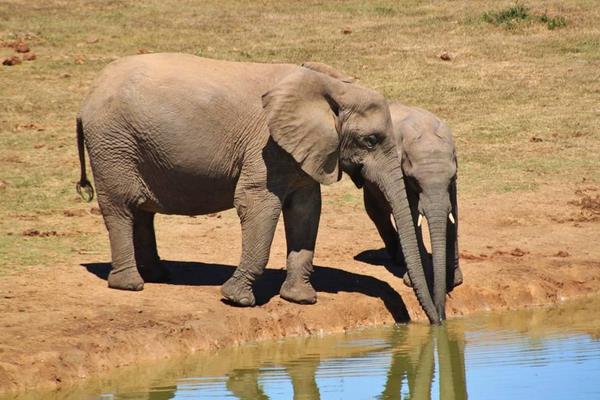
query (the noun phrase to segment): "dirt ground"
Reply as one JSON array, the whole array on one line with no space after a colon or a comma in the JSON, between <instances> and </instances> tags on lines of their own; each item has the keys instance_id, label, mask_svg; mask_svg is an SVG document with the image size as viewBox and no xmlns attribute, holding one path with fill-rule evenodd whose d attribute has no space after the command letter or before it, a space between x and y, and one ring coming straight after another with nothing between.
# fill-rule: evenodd
<instances>
[{"instance_id":1,"label":"dirt ground","mask_svg":"<svg viewBox=\"0 0 600 400\"><path fill-rule=\"evenodd\" d=\"M60 387L113 368L199 350L217 348L251 341L324 332L337 332L356 327L425 319L412 292L391 272L382 251L376 251L381 245L374 228L359 203L337 207L351 184L345 178L343 183L326 188L313 280L319 296L317 304L311 306L291 304L279 298L278 289L284 278L285 250L282 223L278 228L268 269L256 289L259 306L249 309L235 308L220 302L219 288L232 272L240 251L239 225L234 211L199 217L160 217L157 223L159 250L173 272L170 284L147 284L142 292L113 291L106 287L109 253L99 255L73 250L72 262L52 267L34 267L3 278L0 283L0 393L39 387ZM558 303L566 299L598 293L600 289L600 248L596 242L600 234L600 188L582 184L543 189L536 192L499 194L482 198L460 198L460 246L465 283L453 292L448 304L448 316L455 317L483 310L520 308L535 305ZM101 219L93 208L88 212L65 212L65 218L79 218L82 226L103 230ZM32 240L48 232L30 232Z\"/></svg>"}]
</instances>

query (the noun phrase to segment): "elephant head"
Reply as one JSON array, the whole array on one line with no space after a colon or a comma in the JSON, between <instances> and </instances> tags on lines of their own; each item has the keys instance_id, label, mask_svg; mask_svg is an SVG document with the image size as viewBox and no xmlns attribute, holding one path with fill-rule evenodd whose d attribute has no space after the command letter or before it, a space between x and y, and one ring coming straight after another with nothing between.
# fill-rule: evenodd
<instances>
[{"instance_id":1,"label":"elephant head","mask_svg":"<svg viewBox=\"0 0 600 400\"><path fill-rule=\"evenodd\" d=\"M405 178L410 205L419 228L424 217L428 220L433 261L433 298L438 315L443 319L445 318L445 294L462 281L458 267L457 223L458 219L456 182L457 165L454 141L450 128L434 115L422 109L408 107L394 102L390 107L394 127L402 154L402 167Z\"/></svg>"},{"instance_id":2,"label":"elephant head","mask_svg":"<svg viewBox=\"0 0 600 400\"><path fill-rule=\"evenodd\" d=\"M388 104L383 96L369 89L350 82L342 73L334 74L331 67L325 68L322 64L310 63L285 77L263 96L263 104L271 136L276 143L296 160L303 171L321 184L330 184L341 179L342 170L350 175L355 182L368 181L379 188L390 205L398 230L408 270L416 295L431 323L438 323L440 318L430 295L421 261L414 227L405 189L401 163L393 130Z\"/></svg>"}]
</instances>

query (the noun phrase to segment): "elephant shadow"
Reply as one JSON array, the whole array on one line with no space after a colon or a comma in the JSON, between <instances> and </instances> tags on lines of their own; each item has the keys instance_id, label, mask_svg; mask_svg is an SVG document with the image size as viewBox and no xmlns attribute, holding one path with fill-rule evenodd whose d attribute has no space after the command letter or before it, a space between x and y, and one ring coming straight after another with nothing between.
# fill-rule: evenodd
<instances>
[{"instance_id":1,"label":"elephant shadow","mask_svg":"<svg viewBox=\"0 0 600 400\"><path fill-rule=\"evenodd\" d=\"M362 251L354 256L355 260L375 266L382 266L390 273L400 279L403 279L404 275L407 271L405 266L401 265L390 257L385 248L378 249L371 249ZM433 293L433 288L434 282L433 271L432 254L426 251L425 256L421 254L421 261L423 265L425 277L430 293Z\"/></svg>"},{"instance_id":2,"label":"elephant shadow","mask_svg":"<svg viewBox=\"0 0 600 400\"><path fill-rule=\"evenodd\" d=\"M406 271L405 267L398 265L388 254L384 247L380 249L373 249L365 250L355 255L354 259L361 262L375 266L382 266L389 272L393 275L401 279Z\"/></svg>"},{"instance_id":3,"label":"elephant shadow","mask_svg":"<svg viewBox=\"0 0 600 400\"><path fill-rule=\"evenodd\" d=\"M406 322L410 320L406 306L401 297L388 283L374 277L346 271L338 268L319 266L314 266L311 282L317 292L333 293L344 292L360 293L367 296L381 299L395 322ZM169 270L169 281L165 284L176 285L199 286L221 286L233 273L236 267L229 265L182 261L168 261L162 260L163 265ZM267 268L254 286L254 290L258 307L264 305L277 295L285 278L286 271L282 269L275 269ZM81 265L100 279L107 280L110 269L110 263L86 263Z\"/></svg>"}]
</instances>

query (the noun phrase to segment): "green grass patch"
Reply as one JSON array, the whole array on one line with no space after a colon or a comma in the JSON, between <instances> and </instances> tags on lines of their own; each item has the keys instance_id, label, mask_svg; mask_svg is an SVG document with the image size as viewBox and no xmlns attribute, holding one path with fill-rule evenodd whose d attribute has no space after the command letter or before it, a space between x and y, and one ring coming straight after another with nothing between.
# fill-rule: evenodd
<instances>
[{"instance_id":1,"label":"green grass patch","mask_svg":"<svg viewBox=\"0 0 600 400\"><path fill-rule=\"evenodd\" d=\"M504 26L509 28L522 21L524 21L530 18L529 9L523 5L515 4L515 5L507 8L503 10L496 12L488 12L484 13L482 17L485 22L491 23L498 26Z\"/></svg>"},{"instance_id":2,"label":"green grass patch","mask_svg":"<svg viewBox=\"0 0 600 400\"><path fill-rule=\"evenodd\" d=\"M549 30L553 30L559 28L561 28L567 26L567 22L566 18L560 15L554 16L549 16L545 11L542 15L538 17L538 20L542 23L546 24Z\"/></svg>"},{"instance_id":3,"label":"green grass patch","mask_svg":"<svg viewBox=\"0 0 600 400\"><path fill-rule=\"evenodd\" d=\"M561 15L551 16L545 11L542 15L532 14L530 8L517 3L499 11L490 11L483 13L482 18L484 21L504 28L508 30L512 30L525 23L538 23L545 24L549 30L565 27L567 25L567 21L565 17Z\"/></svg>"}]
</instances>

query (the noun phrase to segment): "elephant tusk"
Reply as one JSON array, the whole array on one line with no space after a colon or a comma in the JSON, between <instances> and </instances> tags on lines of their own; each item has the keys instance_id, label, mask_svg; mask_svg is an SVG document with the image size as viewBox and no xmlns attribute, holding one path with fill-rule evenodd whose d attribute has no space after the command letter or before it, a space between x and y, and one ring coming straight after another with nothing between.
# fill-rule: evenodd
<instances>
[{"instance_id":1,"label":"elephant tusk","mask_svg":"<svg viewBox=\"0 0 600 400\"><path fill-rule=\"evenodd\" d=\"M453 215L451 211L448 216L450 221L451 221L452 224L455 224L456 223Z\"/></svg>"},{"instance_id":2,"label":"elephant tusk","mask_svg":"<svg viewBox=\"0 0 600 400\"><path fill-rule=\"evenodd\" d=\"M421 214L420 213L418 218L417 225L419 228L422 224L423 215Z\"/></svg>"}]
</instances>

